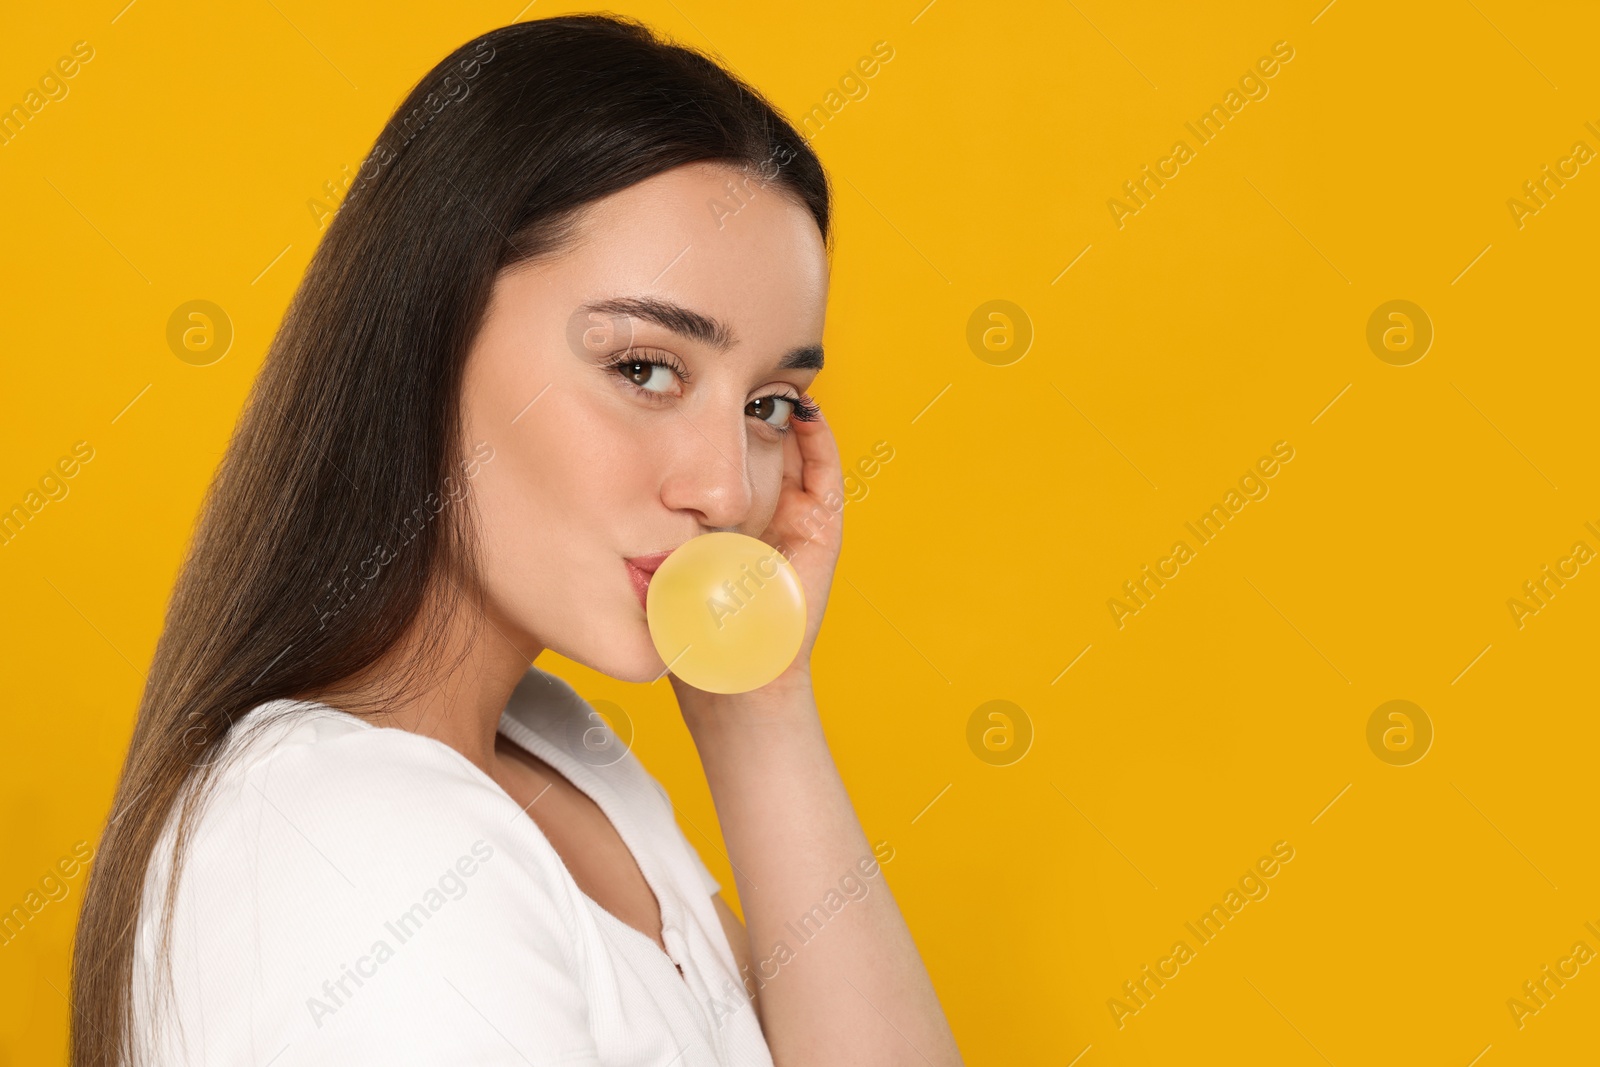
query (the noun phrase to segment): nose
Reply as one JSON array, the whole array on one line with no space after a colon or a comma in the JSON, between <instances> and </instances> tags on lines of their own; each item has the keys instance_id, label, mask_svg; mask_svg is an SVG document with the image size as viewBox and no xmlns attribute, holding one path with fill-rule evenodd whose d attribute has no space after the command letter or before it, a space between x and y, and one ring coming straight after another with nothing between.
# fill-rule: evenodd
<instances>
[{"instance_id":1,"label":"nose","mask_svg":"<svg viewBox=\"0 0 1600 1067\"><path fill-rule=\"evenodd\" d=\"M667 469L661 488L662 503L670 509L693 512L703 527L734 530L749 516L754 497L748 464L748 444L742 411L732 418L685 414L680 410L668 444L664 445Z\"/></svg>"}]
</instances>

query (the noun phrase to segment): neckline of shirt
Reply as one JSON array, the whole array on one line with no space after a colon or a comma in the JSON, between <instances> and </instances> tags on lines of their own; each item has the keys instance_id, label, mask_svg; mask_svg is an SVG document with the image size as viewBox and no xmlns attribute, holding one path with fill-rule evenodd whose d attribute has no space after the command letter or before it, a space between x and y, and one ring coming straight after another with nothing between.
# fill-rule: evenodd
<instances>
[{"instance_id":1,"label":"neckline of shirt","mask_svg":"<svg viewBox=\"0 0 1600 1067\"><path fill-rule=\"evenodd\" d=\"M677 936L680 916L677 896L670 891L663 873L657 867L655 850L650 848L628 812L622 807L619 794L605 777L518 717L516 711L533 709L533 702L524 689L532 689L537 676L554 677L532 666L530 672L517 686L500 720L499 731L532 754L548 763L600 808L613 825L629 850L657 901L663 924L662 937L670 946ZM676 966L677 961L647 934L624 922L584 892L580 885L579 891L590 905L619 927L660 953Z\"/></svg>"}]
</instances>

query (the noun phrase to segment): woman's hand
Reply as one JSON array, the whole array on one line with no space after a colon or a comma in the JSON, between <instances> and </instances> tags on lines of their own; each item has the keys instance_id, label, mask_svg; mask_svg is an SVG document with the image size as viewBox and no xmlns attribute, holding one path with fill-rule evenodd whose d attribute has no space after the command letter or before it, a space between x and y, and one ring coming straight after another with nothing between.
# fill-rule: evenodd
<instances>
[{"instance_id":1,"label":"woman's hand","mask_svg":"<svg viewBox=\"0 0 1600 1067\"><path fill-rule=\"evenodd\" d=\"M791 424L779 505L761 539L782 552L801 577L807 601L807 624L801 650L776 680L744 694L713 694L688 686L673 674L672 683L707 778L746 922L743 933L728 919L729 943L743 938L746 959L763 960L771 947L794 937L793 915L809 916L846 875L881 880L879 846L868 842L830 752L810 680L810 655L822 619L841 545L843 485L837 445L825 420ZM782 975L760 985L753 1004L775 1062L960 1067L961 1055L925 967L893 895L886 887L862 895L829 921L830 934L795 947L799 962L783 961Z\"/></svg>"},{"instance_id":2,"label":"woman's hand","mask_svg":"<svg viewBox=\"0 0 1600 1067\"><path fill-rule=\"evenodd\" d=\"M832 431L820 411L817 421L790 420L791 431L784 442L784 470L777 509L760 539L780 550L799 574L805 594L807 610L806 633L791 668L802 666L809 673L810 656L822 621L842 544L842 511L845 503L840 456Z\"/></svg>"},{"instance_id":3,"label":"woman's hand","mask_svg":"<svg viewBox=\"0 0 1600 1067\"><path fill-rule=\"evenodd\" d=\"M826 607L842 543L842 513L845 502L840 455L830 427L820 411L818 419L809 422L793 419L783 444L784 468L777 507L760 539L778 549L799 575L806 600L806 625L801 645L790 665L776 679L752 693L772 696L796 687L810 693L810 658ZM673 675L669 677L682 705L686 698L702 702L707 695Z\"/></svg>"}]
</instances>

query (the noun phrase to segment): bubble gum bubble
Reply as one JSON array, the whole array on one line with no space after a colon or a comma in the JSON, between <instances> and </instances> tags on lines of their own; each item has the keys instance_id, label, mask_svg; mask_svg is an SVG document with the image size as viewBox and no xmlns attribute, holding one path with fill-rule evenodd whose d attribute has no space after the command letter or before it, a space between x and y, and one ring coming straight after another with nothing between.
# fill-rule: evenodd
<instances>
[{"instance_id":1,"label":"bubble gum bubble","mask_svg":"<svg viewBox=\"0 0 1600 1067\"><path fill-rule=\"evenodd\" d=\"M690 539L666 558L652 576L646 596L646 618L654 646L669 670L694 688L721 694L744 693L771 682L791 664L803 641L807 606L799 575L779 550L756 538L732 532L714 532Z\"/></svg>"}]
</instances>

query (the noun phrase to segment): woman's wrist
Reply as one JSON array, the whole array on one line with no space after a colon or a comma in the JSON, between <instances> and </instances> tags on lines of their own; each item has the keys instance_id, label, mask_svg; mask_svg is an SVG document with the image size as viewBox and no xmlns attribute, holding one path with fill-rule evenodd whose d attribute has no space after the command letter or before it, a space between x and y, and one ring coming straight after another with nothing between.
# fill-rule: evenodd
<instances>
[{"instance_id":1,"label":"woman's wrist","mask_svg":"<svg viewBox=\"0 0 1600 1067\"><path fill-rule=\"evenodd\" d=\"M671 679L685 722L693 736L720 731L732 726L815 720L816 706L809 669L790 670L766 685L744 693L720 694L697 689L672 675Z\"/></svg>"}]
</instances>

